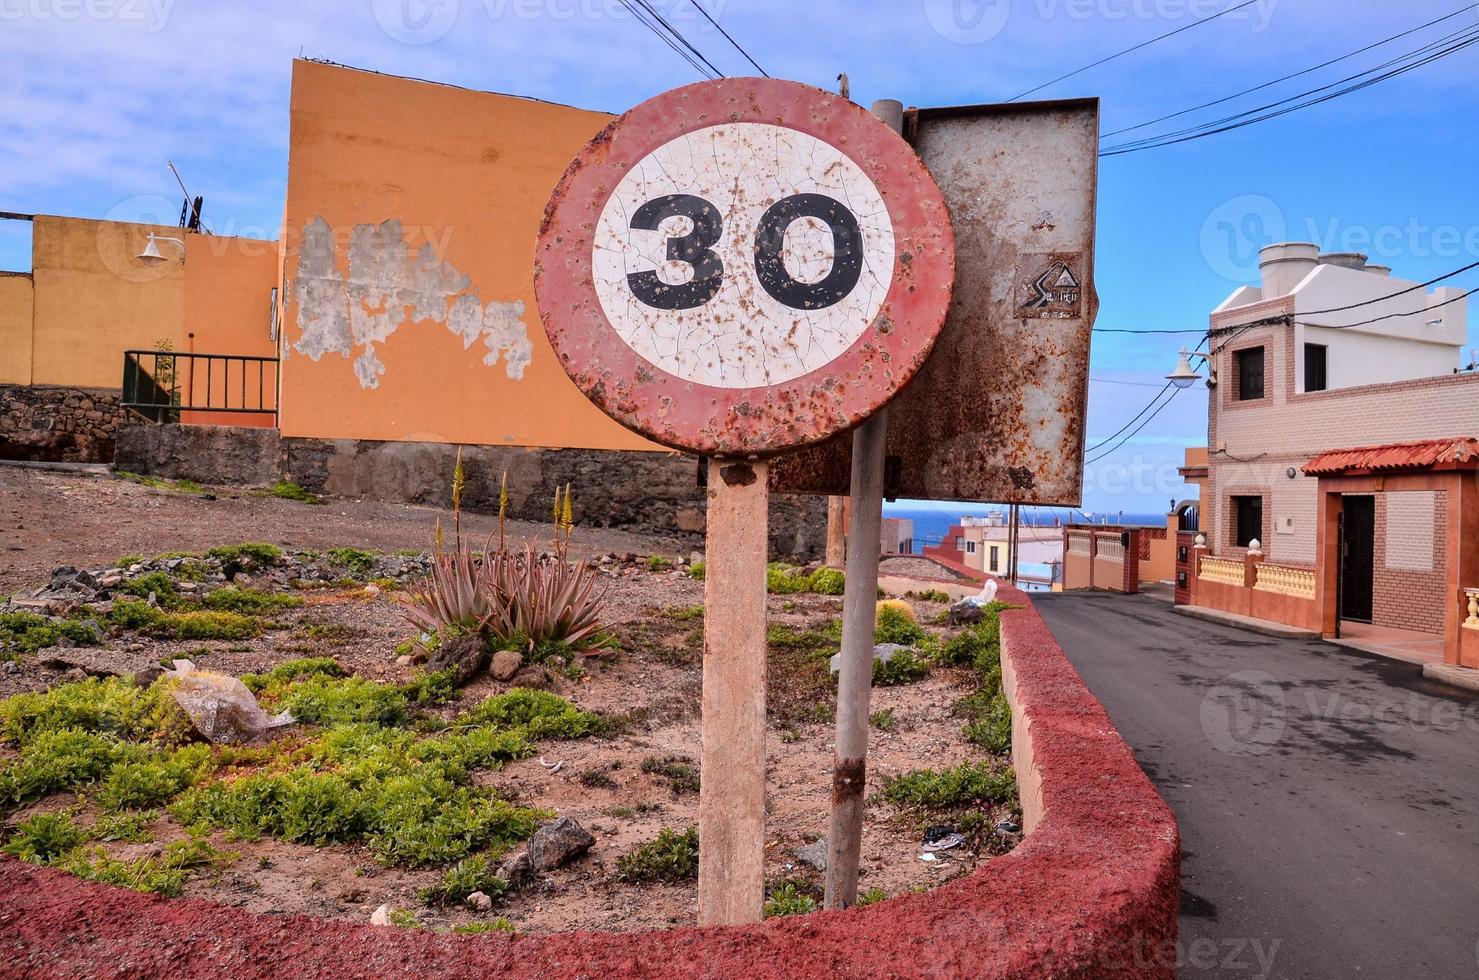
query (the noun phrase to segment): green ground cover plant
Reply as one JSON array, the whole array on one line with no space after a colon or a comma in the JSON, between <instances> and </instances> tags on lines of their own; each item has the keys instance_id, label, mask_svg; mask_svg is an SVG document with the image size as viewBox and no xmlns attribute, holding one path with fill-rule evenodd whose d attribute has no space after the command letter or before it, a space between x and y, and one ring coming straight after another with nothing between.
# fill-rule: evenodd
<instances>
[{"instance_id":1,"label":"green ground cover plant","mask_svg":"<svg viewBox=\"0 0 1479 980\"><path fill-rule=\"evenodd\" d=\"M53 619L26 610L0 614L0 651L11 653L34 653L42 649L59 645L64 639L79 646L93 646L101 642L97 628L89 619Z\"/></svg>"},{"instance_id":2,"label":"green ground cover plant","mask_svg":"<svg viewBox=\"0 0 1479 980\"><path fill-rule=\"evenodd\" d=\"M769 892L764 905L764 910L766 918L810 914L818 909L816 898L802 890L796 882L788 880Z\"/></svg>"},{"instance_id":3,"label":"green ground cover plant","mask_svg":"<svg viewBox=\"0 0 1479 980\"><path fill-rule=\"evenodd\" d=\"M618 858L617 867L619 877L633 883L659 882L676 883L697 879L698 871L698 829L694 825L681 832L668 828L661 829L655 838L639 846L629 853Z\"/></svg>"}]
</instances>

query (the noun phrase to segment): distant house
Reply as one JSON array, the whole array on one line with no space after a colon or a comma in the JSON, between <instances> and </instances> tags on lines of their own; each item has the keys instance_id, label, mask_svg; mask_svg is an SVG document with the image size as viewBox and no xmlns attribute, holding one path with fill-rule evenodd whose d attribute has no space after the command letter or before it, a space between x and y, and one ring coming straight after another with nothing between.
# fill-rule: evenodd
<instances>
[{"instance_id":1,"label":"distant house","mask_svg":"<svg viewBox=\"0 0 1479 980\"><path fill-rule=\"evenodd\" d=\"M958 524L952 526L938 547L926 549L926 553L945 558L993 577L1008 577L1012 571L1012 529L1000 513L981 517L963 517ZM1018 578L1024 582L1050 585L1058 580L1063 558L1063 531L1059 526L1041 527L1019 522L1016 538Z\"/></svg>"},{"instance_id":2,"label":"distant house","mask_svg":"<svg viewBox=\"0 0 1479 980\"><path fill-rule=\"evenodd\" d=\"M1469 609L1464 587L1479 587L1479 488L1471 474L1478 463L1479 377L1462 354L1467 331L1467 304L1458 288L1427 289L1355 254L1320 254L1314 245L1290 242L1263 249L1261 285L1240 287L1211 314L1208 439L1199 523L1206 545L1189 583L1193 604L1292 623L1332 636L1351 623L1441 636L1445 660L1479 665L1479 618L1461 635Z\"/></svg>"}]
</instances>

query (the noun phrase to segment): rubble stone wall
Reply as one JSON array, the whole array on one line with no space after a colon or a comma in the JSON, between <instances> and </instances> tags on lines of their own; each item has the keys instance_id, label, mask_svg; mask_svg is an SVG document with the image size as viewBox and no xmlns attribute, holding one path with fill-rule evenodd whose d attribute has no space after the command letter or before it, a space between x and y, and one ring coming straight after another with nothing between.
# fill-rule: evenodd
<instances>
[{"instance_id":1,"label":"rubble stone wall","mask_svg":"<svg viewBox=\"0 0 1479 980\"><path fill-rule=\"evenodd\" d=\"M121 418L118 390L34 385L0 385L0 459L54 462L112 462L115 442Z\"/></svg>"},{"instance_id":2,"label":"rubble stone wall","mask_svg":"<svg viewBox=\"0 0 1479 980\"><path fill-rule=\"evenodd\" d=\"M225 426L138 425L125 427L119 436L118 467L136 472L213 484L266 485L285 478L313 492L336 496L428 505L446 505L458 448L445 443L281 438L276 431ZM472 512L496 512L503 475L507 473L510 516L522 520L548 521L556 487L571 486L577 523L670 535L692 535L696 546L705 527L706 490L698 485L699 465L696 458L675 453L470 446L462 448L466 483L462 504ZM769 536L773 555L807 559L819 556L825 549L826 509L825 498L779 494L772 497Z\"/></svg>"}]
</instances>

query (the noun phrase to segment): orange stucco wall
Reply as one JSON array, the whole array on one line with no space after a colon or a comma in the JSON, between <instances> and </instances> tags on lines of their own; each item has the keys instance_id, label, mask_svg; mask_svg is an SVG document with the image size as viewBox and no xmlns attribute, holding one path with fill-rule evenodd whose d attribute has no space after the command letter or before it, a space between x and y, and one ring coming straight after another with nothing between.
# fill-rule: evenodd
<instances>
[{"instance_id":1,"label":"orange stucco wall","mask_svg":"<svg viewBox=\"0 0 1479 980\"><path fill-rule=\"evenodd\" d=\"M581 146L611 119L605 114L300 61L293 70L289 179L284 234L283 371L280 424L284 436L609 449L658 449L605 417L568 380L543 334L532 289L533 246L545 204L557 180ZM475 314L471 332L459 335L447 326L454 303Z\"/></svg>"},{"instance_id":2,"label":"orange stucco wall","mask_svg":"<svg viewBox=\"0 0 1479 980\"><path fill-rule=\"evenodd\" d=\"M27 385L31 383L33 302L33 284L30 275L18 274L0 274L0 384L14 384Z\"/></svg>"},{"instance_id":3,"label":"orange stucco wall","mask_svg":"<svg viewBox=\"0 0 1479 980\"><path fill-rule=\"evenodd\" d=\"M0 276L0 382L116 389L121 386L124 350L167 348L177 351L273 355L276 347L268 337L270 293L277 280L277 243L219 236L186 235L180 228L40 215L34 217L32 276ZM150 233L186 241L185 262L176 244L161 242L162 262L139 260Z\"/></svg>"},{"instance_id":4,"label":"orange stucco wall","mask_svg":"<svg viewBox=\"0 0 1479 980\"><path fill-rule=\"evenodd\" d=\"M278 282L278 244L273 241L192 235L188 238L184 303L184 350L203 353L276 357L277 344L271 333L273 292ZM197 363L186 400L201 404L209 381L210 404L276 408L277 371L273 365L237 364L228 369L218 362L219 369L206 374L202 364ZM182 423L271 426L275 418L270 414L184 412Z\"/></svg>"},{"instance_id":5,"label":"orange stucco wall","mask_svg":"<svg viewBox=\"0 0 1479 980\"><path fill-rule=\"evenodd\" d=\"M180 238L180 229L39 215L34 218L33 243L34 308L31 383L42 385L119 388L122 376L122 351L131 348L151 349L163 341L181 350L184 303L185 267L172 245L161 246L169 260L152 264L138 259L150 232Z\"/></svg>"}]
</instances>

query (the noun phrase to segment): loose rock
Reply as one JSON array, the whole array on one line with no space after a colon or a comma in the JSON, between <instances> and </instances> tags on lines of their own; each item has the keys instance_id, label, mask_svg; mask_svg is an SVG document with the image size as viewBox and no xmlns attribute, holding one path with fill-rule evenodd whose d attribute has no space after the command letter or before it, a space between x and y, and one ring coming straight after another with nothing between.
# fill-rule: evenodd
<instances>
[{"instance_id":1,"label":"loose rock","mask_svg":"<svg viewBox=\"0 0 1479 980\"><path fill-rule=\"evenodd\" d=\"M594 837L576 821L568 817L562 817L539 828L528 842L528 858L533 870L549 870L560 867L584 855L595 843Z\"/></svg>"},{"instance_id":2,"label":"loose rock","mask_svg":"<svg viewBox=\"0 0 1479 980\"><path fill-rule=\"evenodd\" d=\"M494 653L491 658L489 668L489 674L494 680L507 681L514 677L523 666L523 657L521 653L515 650L502 650Z\"/></svg>"}]
</instances>

